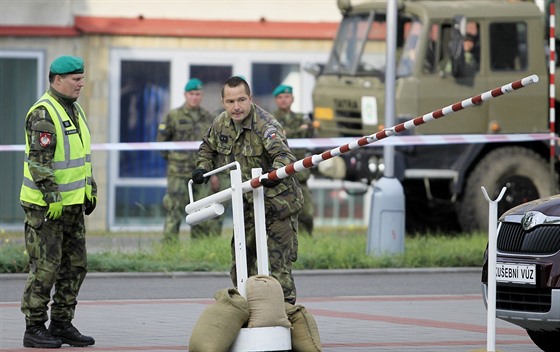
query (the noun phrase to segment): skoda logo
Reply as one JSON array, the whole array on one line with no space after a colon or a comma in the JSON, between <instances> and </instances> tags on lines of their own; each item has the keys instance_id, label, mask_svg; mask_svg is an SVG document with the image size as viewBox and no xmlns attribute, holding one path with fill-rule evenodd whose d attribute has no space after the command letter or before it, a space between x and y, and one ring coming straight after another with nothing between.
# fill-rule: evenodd
<instances>
[{"instance_id":1,"label":"skoda logo","mask_svg":"<svg viewBox=\"0 0 560 352\"><path fill-rule=\"evenodd\" d=\"M547 216L537 211L529 211L522 217L521 222L522 227L525 231L529 231L530 230L536 226L545 223Z\"/></svg>"},{"instance_id":2,"label":"skoda logo","mask_svg":"<svg viewBox=\"0 0 560 352\"><path fill-rule=\"evenodd\" d=\"M534 217L535 214L532 212L527 212L523 217L521 221L522 226L525 231L527 231L529 230L535 225L533 221Z\"/></svg>"}]
</instances>

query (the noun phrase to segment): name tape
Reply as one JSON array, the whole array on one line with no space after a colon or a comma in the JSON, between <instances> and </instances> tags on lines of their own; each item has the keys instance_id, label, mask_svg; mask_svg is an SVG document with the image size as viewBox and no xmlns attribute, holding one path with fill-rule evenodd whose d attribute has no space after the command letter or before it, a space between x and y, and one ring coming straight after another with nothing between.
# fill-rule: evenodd
<instances>
[{"instance_id":1,"label":"name tape","mask_svg":"<svg viewBox=\"0 0 560 352\"><path fill-rule=\"evenodd\" d=\"M390 138L386 138L367 145L367 147L396 146L431 145L454 144L491 143L556 140L559 138L548 133L533 133L531 134L478 134L456 135L425 135L403 136L394 136ZM92 144L92 150L101 151L124 151L147 150L198 150L201 141L186 141L184 142L141 142L119 143L102 143ZM288 140L290 147L296 149L300 148L309 149L328 148L340 146L355 141L357 137L338 137L334 138L313 138L291 139ZM25 145L0 145L0 151L25 151Z\"/></svg>"}]
</instances>

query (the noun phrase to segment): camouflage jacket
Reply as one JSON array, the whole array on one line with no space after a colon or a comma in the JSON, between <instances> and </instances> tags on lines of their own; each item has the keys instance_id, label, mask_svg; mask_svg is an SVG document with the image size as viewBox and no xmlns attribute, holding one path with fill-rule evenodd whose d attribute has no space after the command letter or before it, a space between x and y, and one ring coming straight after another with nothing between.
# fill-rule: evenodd
<instances>
[{"instance_id":1,"label":"camouflage jacket","mask_svg":"<svg viewBox=\"0 0 560 352\"><path fill-rule=\"evenodd\" d=\"M313 127L312 123L308 117L301 113L296 113L291 111L287 113L278 109L272 114L282 126L285 134L287 138L311 138L313 135ZM300 182L305 182L310 176L311 170L307 169L299 172L296 175ZM307 150L303 149L293 149L294 154L299 161L309 154ZM301 126L307 124L307 128L301 128Z\"/></svg>"},{"instance_id":2,"label":"camouflage jacket","mask_svg":"<svg viewBox=\"0 0 560 352\"><path fill-rule=\"evenodd\" d=\"M235 161L240 162L243 181L251 179L251 168L262 168L263 173L271 169L277 169L296 161L296 158L288 146L282 128L275 118L266 111L258 106L253 104L249 115L236 130L234 123L227 112L221 113L214 121L202 141L199 151L197 167L208 170L212 170ZM294 177L286 177L277 187L264 189L267 218L274 216L280 219L299 212L303 204L303 197L299 183ZM248 192L244 194L245 201L252 204L252 193Z\"/></svg>"},{"instance_id":3,"label":"camouflage jacket","mask_svg":"<svg viewBox=\"0 0 560 352\"><path fill-rule=\"evenodd\" d=\"M49 203L62 201L61 195L55 178L53 162L57 141L56 129L52 118L45 107L39 107L30 112L26 118L25 127L26 138L29 143L29 154L28 158L29 170L34 182L44 195L45 202ZM50 88L47 93L52 96L56 101L60 103L73 122L80 135L78 119L78 112L73 100L66 99ZM40 136L42 132L47 132L51 134L52 138L48 145L41 144ZM92 175L92 196L97 196L97 185ZM37 205L22 201L22 205L32 208L41 208Z\"/></svg>"},{"instance_id":4,"label":"camouflage jacket","mask_svg":"<svg viewBox=\"0 0 560 352\"><path fill-rule=\"evenodd\" d=\"M170 110L161 123L158 128L157 142L172 141L197 141L201 140L203 136L211 125L213 117L210 112L202 108L189 109L184 105L181 107ZM197 156L195 151L176 150L162 151L162 156L167 159L170 169L179 168L178 172L190 175L195 167Z\"/></svg>"},{"instance_id":5,"label":"camouflage jacket","mask_svg":"<svg viewBox=\"0 0 560 352\"><path fill-rule=\"evenodd\" d=\"M313 135L312 123L308 117L301 113L296 113L291 111L288 113L284 112L278 109L273 113L273 115L283 127L285 134L287 138L311 138ZM301 126L306 124L309 126L306 128L300 128Z\"/></svg>"}]
</instances>

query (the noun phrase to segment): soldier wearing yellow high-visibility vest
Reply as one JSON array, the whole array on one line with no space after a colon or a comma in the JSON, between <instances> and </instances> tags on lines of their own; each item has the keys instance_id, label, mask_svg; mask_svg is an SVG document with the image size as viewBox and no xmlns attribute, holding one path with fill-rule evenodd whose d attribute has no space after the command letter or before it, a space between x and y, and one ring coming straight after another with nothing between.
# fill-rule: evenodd
<instances>
[{"instance_id":1,"label":"soldier wearing yellow high-visibility vest","mask_svg":"<svg viewBox=\"0 0 560 352\"><path fill-rule=\"evenodd\" d=\"M23 341L24 347L47 348L58 348L64 343L73 346L88 346L96 343L92 337L82 335L72 324L79 291L87 271L84 214L89 215L95 208L97 200L97 187L92 175L90 143L90 134L85 115L77 100L84 85L84 63L82 59L74 56L62 56L51 62L49 76L50 89L30 108L25 121L26 143L23 181L19 200L25 213L25 239L29 260L29 273L20 307L25 316L26 326ZM54 286L52 300L49 329L44 326L49 319L47 306L51 300L51 291Z\"/></svg>"}]
</instances>

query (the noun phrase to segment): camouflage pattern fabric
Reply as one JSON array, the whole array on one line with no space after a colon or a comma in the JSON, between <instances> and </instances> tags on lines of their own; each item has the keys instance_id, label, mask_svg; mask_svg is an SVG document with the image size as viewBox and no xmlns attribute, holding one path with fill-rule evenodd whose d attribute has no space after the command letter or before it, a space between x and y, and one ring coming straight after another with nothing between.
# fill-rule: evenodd
<instances>
[{"instance_id":1,"label":"camouflage pattern fabric","mask_svg":"<svg viewBox=\"0 0 560 352\"><path fill-rule=\"evenodd\" d=\"M78 293L87 272L87 256L85 243L84 204L64 206L62 216L56 220L46 220L47 207L22 201L21 204L25 214L24 227L26 247L29 257L29 273L21 303L21 309L28 325L42 324L48 320L47 309L53 284L55 288L51 310L51 319L67 323L73 319ZM53 163L57 136L52 118L44 107L38 107L27 116L25 124L26 137L30 145L30 149L28 157L29 169L35 183L42 192L47 203L58 202L62 200L54 174ZM48 93L60 103L73 121L75 126L79 128L77 109L74 104L74 100L66 99L50 88ZM52 136L48 144L41 140L41 134L48 133ZM92 178L92 195L97 197L97 185Z\"/></svg>"},{"instance_id":2,"label":"camouflage pattern fabric","mask_svg":"<svg viewBox=\"0 0 560 352\"><path fill-rule=\"evenodd\" d=\"M181 224L185 219L186 215L185 211L185 207L190 201L188 191L188 183L190 177L181 176L170 174L168 177L167 191L163 199L163 206L166 211L166 215L164 225L164 242L170 242L177 241ZM216 218L191 227L191 238L200 238L206 236L220 236L222 230L223 216ZM213 193L207 184L198 185L193 184L193 194L194 200L199 200Z\"/></svg>"},{"instance_id":3,"label":"camouflage pattern fabric","mask_svg":"<svg viewBox=\"0 0 560 352\"><path fill-rule=\"evenodd\" d=\"M162 155L167 161L167 191L163 199L163 206L166 211L163 241L176 241L179 237L180 226L185 220L186 214L184 208L190 201L188 193L188 182L195 167L197 156L196 152L181 150L162 151ZM192 109L182 106L182 107L170 110L160 125L158 131L157 141L196 141L201 139L211 125L213 117L209 112L201 108ZM199 238L204 236L221 234L223 215L210 221L206 221L191 228L191 238ZM208 183L201 185L193 185L193 195L196 201L213 193Z\"/></svg>"},{"instance_id":4,"label":"camouflage pattern fabric","mask_svg":"<svg viewBox=\"0 0 560 352\"><path fill-rule=\"evenodd\" d=\"M285 134L287 138L311 138L313 134L312 122L304 114L292 112L287 113L278 109L272 114L283 127ZM301 186L304 199L304 203L303 208L298 217L300 233L312 235L314 224L314 210L312 193L307 185L311 172L310 168L297 173L296 176ZM297 159L300 160L311 154L306 149L292 149ZM309 128L299 128L306 123Z\"/></svg>"},{"instance_id":5,"label":"camouflage pattern fabric","mask_svg":"<svg viewBox=\"0 0 560 352\"><path fill-rule=\"evenodd\" d=\"M50 300L52 287L56 287L51 308L51 321L68 322L73 320L79 291L87 272L86 233L84 221L83 209L81 205L65 206L61 218L54 220L45 220L46 209L36 209L23 207L25 214L25 239L26 247L29 257L29 272L21 304L21 310L24 314L27 326L43 324L48 320L48 304Z\"/></svg>"},{"instance_id":6,"label":"camouflage pattern fabric","mask_svg":"<svg viewBox=\"0 0 560 352\"><path fill-rule=\"evenodd\" d=\"M209 170L237 161L241 167L243 182L251 178L251 168L260 168L265 172L271 169L278 169L297 160L288 146L282 128L274 117L263 109L253 104L250 113L240 126L235 126L227 111L220 114L213 122L211 127L203 139L199 152L197 167ZM280 184L273 188L264 188L267 233L268 237L270 262L274 260L276 264L271 267L271 276L277 278L283 287L286 300L295 301L295 288L291 271L291 263L297 259L297 223L293 216L298 214L301 210L303 205L303 197L299 183L295 177L290 176L282 180ZM249 245L255 236L253 216L249 214L253 203L252 192L248 192L243 195L245 211L245 235ZM247 254L249 263L256 262L256 250L248 247Z\"/></svg>"},{"instance_id":7,"label":"camouflage pattern fabric","mask_svg":"<svg viewBox=\"0 0 560 352\"><path fill-rule=\"evenodd\" d=\"M273 217L267 217L267 244L269 256L269 264L271 276L275 278L280 284L283 290L284 296L284 301L293 304L296 302L297 294L294 280L292 274L292 263L297 260L298 243L297 242L297 228L298 224L297 219L297 213L287 218L279 220L268 220ZM249 212L245 212L246 254L248 277L259 274L256 261L256 245L254 216ZM233 284L237 285L236 265L233 238L231 247L232 261L230 274Z\"/></svg>"}]
</instances>

